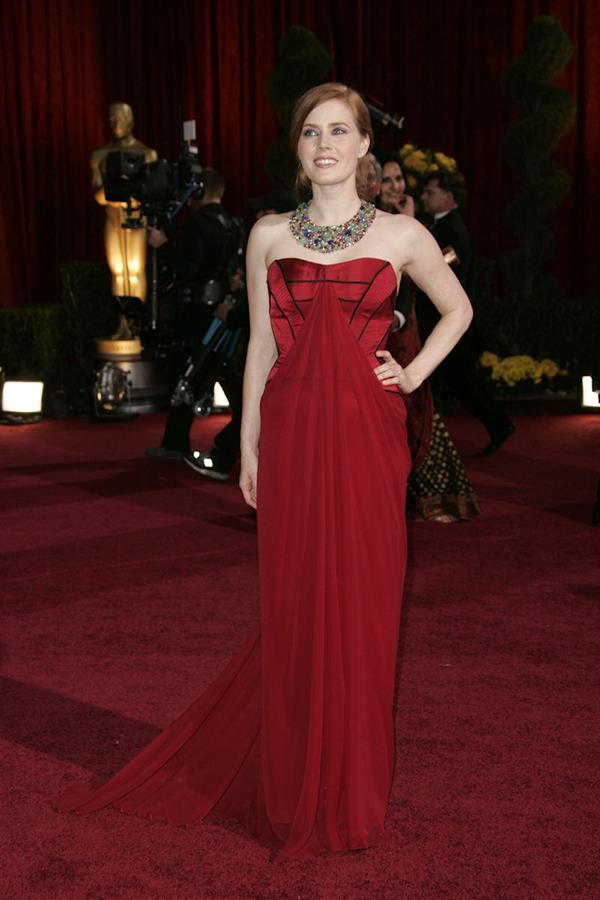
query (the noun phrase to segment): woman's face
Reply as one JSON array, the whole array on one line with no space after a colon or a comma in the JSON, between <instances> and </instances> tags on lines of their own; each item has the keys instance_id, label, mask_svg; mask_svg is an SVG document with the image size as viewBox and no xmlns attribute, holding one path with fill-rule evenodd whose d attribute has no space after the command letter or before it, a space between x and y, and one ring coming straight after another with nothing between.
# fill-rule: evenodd
<instances>
[{"instance_id":1,"label":"woman's face","mask_svg":"<svg viewBox=\"0 0 600 900\"><path fill-rule=\"evenodd\" d=\"M305 173L312 183L321 185L336 184L355 176L358 159L365 155L369 146L369 136L359 134L351 109L342 100L332 99L324 102L313 109L308 115L303 125L297 148L298 157Z\"/></svg>"},{"instance_id":2,"label":"woman's face","mask_svg":"<svg viewBox=\"0 0 600 900\"><path fill-rule=\"evenodd\" d=\"M383 205L393 207L404 197L406 189L405 181L401 167L396 161L389 161L384 164L383 170L380 197Z\"/></svg>"}]
</instances>

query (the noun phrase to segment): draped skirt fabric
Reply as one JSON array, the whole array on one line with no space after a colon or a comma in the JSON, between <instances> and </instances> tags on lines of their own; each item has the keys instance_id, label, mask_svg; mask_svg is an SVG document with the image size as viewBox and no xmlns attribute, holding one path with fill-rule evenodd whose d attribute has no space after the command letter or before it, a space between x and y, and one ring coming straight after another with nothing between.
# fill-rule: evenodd
<instances>
[{"instance_id":1,"label":"draped skirt fabric","mask_svg":"<svg viewBox=\"0 0 600 900\"><path fill-rule=\"evenodd\" d=\"M406 407L400 394L383 388L342 314L338 300L325 281L295 342L262 397L258 484L258 523L261 600L261 625L198 701L105 785L95 790L71 792L60 799L61 808L86 812L108 806L177 823L194 823L205 817L242 821L254 835L278 848L278 859L302 859L327 851L362 848L385 839L384 821L392 775L394 751L392 709L400 612L406 556L405 521L405 485L410 463L405 430Z\"/></svg>"}]
</instances>

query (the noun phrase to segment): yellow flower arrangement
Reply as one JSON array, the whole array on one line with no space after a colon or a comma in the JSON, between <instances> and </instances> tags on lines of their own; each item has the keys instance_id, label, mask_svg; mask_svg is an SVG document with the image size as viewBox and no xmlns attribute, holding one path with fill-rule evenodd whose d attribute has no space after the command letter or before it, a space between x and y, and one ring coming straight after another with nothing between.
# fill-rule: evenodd
<instances>
[{"instance_id":1,"label":"yellow flower arrangement","mask_svg":"<svg viewBox=\"0 0 600 900\"><path fill-rule=\"evenodd\" d=\"M412 143L405 143L398 152L398 157L405 175L408 187L412 194L418 199L423 189L426 178L431 173L447 171L456 171L457 167L456 160L442 152L420 147Z\"/></svg>"},{"instance_id":2,"label":"yellow flower arrangement","mask_svg":"<svg viewBox=\"0 0 600 900\"><path fill-rule=\"evenodd\" d=\"M544 379L551 381L558 376L568 375L568 370L560 368L556 362L547 358L537 360L527 355L516 355L500 359L496 354L486 351L479 358L480 365L491 370L490 375L493 381L505 386L512 387L523 381L530 381L537 385L541 384Z\"/></svg>"},{"instance_id":3,"label":"yellow flower arrangement","mask_svg":"<svg viewBox=\"0 0 600 900\"><path fill-rule=\"evenodd\" d=\"M422 151L415 151L408 155L404 160L404 166L408 169L418 173L424 173L428 171L429 167L428 161Z\"/></svg>"},{"instance_id":4,"label":"yellow flower arrangement","mask_svg":"<svg viewBox=\"0 0 600 900\"><path fill-rule=\"evenodd\" d=\"M485 352L481 354L479 362L482 366L487 367L491 367L495 365L499 362L499 357L495 354L486 350Z\"/></svg>"},{"instance_id":5,"label":"yellow flower arrangement","mask_svg":"<svg viewBox=\"0 0 600 900\"><path fill-rule=\"evenodd\" d=\"M438 151L434 153L434 158L441 168L451 171L455 171L457 167L457 163L455 159L450 157L443 153Z\"/></svg>"}]
</instances>

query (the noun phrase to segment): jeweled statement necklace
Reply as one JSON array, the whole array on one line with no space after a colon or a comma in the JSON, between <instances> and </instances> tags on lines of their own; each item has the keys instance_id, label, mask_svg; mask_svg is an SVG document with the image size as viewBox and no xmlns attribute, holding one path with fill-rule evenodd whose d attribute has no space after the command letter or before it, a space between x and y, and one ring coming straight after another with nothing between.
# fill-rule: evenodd
<instances>
[{"instance_id":1,"label":"jeweled statement necklace","mask_svg":"<svg viewBox=\"0 0 600 900\"><path fill-rule=\"evenodd\" d=\"M357 212L353 217L343 224L330 226L318 225L311 221L308 212L308 202L300 203L290 218L290 230L295 239L303 246L308 249L324 253L329 253L347 248L360 240L374 220L376 212L375 205L363 200Z\"/></svg>"}]
</instances>

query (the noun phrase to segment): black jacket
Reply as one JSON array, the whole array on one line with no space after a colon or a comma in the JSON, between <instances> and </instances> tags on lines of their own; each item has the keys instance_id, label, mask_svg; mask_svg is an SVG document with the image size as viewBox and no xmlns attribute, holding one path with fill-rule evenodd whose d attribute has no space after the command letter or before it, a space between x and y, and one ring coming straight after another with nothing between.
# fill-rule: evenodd
<instances>
[{"instance_id":1,"label":"black jacket","mask_svg":"<svg viewBox=\"0 0 600 900\"><path fill-rule=\"evenodd\" d=\"M466 289L472 261L472 243L467 227L459 211L455 209L440 219L435 220L430 230L442 250L453 246L459 260L458 264L452 266L453 271Z\"/></svg>"},{"instance_id":2,"label":"black jacket","mask_svg":"<svg viewBox=\"0 0 600 900\"><path fill-rule=\"evenodd\" d=\"M466 225L459 211L455 209L440 219L436 220L431 227L431 233L442 250L452 246L458 258L458 263L451 266L452 270L468 293L469 279L472 261L472 242ZM424 292L418 291L416 298L416 310L420 334L423 342L427 338L439 320L440 316L433 304Z\"/></svg>"},{"instance_id":3,"label":"black jacket","mask_svg":"<svg viewBox=\"0 0 600 900\"><path fill-rule=\"evenodd\" d=\"M227 279L235 256L235 251L241 239L241 223L228 213L220 203L212 203L200 207L191 214L183 225L181 236L172 258L172 263L179 286L193 289L198 288L210 280Z\"/></svg>"}]
</instances>

